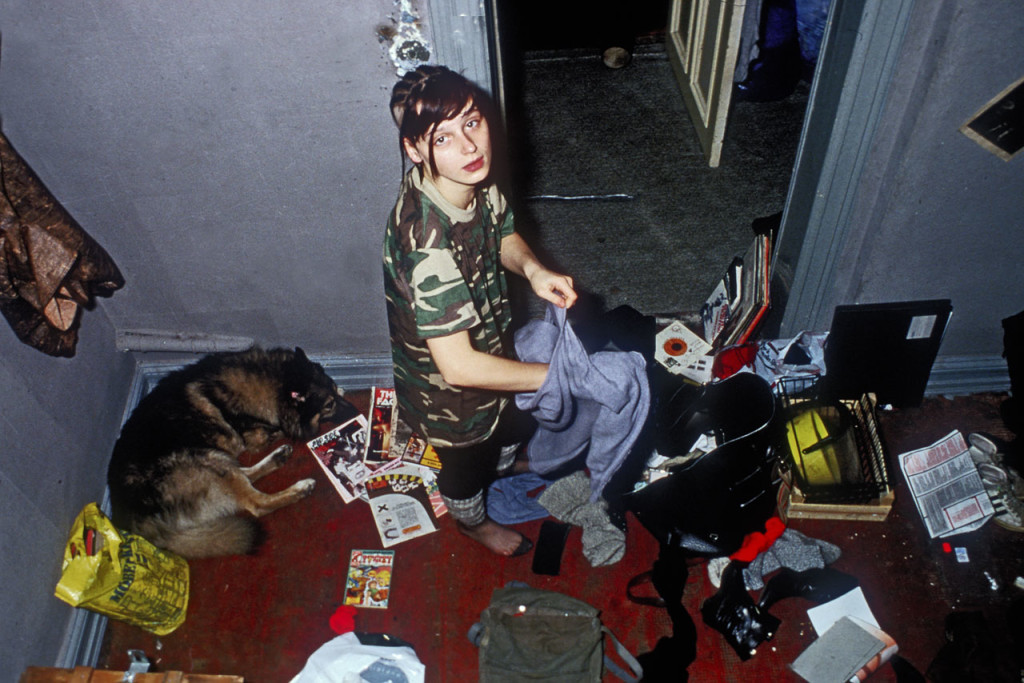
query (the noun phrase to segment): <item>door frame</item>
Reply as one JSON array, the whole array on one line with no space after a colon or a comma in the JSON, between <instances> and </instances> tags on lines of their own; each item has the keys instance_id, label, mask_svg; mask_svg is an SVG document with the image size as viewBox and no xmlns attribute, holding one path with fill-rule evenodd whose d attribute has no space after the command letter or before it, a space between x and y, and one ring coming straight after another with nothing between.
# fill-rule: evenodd
<instances>
[{"instance_id":1,"label":"door frame","mask_svg":"<svg viewBox=\"0 0 1024 683\"><path fill-rule=\"evenodd\" d=\"M781 292L782 298L773 302L773 316L779 316L779 337L790 337L804 330L828 329L835 305L848 302L849 286L839 274L840 259L857 259L866 238L866 226L855 219L857 193L887 98L915 0L834 0L830 9L828 23L811 89L773 262L773 296ZM881 201L878 196L869 196L862 199L870 205Z\"/></svg>"},{"instance_id":2,"label":"door frame","mask_svg":"<svg viewBox=\"0 0 1024 683\"><path fill-rule=\"evenodd\" d=\"M682 95L709 167L715 168L719 165L730 105L746 7L745 0L672 0L666 36L666 50Z\"/></svg>"}]
</instances>

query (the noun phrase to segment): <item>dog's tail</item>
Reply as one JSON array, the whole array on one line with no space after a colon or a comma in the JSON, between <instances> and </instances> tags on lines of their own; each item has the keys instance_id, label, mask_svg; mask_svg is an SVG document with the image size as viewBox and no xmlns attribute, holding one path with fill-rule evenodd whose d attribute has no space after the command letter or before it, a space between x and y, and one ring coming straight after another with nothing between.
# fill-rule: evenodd
<instances>
[{"instance_id":1,"label":"dog's tail","mask_svg":"<svg viewBox=\"0 0 1024 683\"><path fill-rule=\"evenodd\" d=\"M260 523L253 517L232 515L218 518L202 526L176 529L153 543L185 558L198 558L240 554L250 554L256 551L264 540L264 531Z\"/></svg>"}]
</instances>

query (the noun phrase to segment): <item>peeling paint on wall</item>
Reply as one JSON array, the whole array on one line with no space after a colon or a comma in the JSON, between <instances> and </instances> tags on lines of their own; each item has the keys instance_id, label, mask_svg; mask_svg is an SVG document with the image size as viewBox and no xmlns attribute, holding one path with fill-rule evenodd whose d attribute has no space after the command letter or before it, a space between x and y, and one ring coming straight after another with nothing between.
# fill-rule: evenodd
<instances>
[{"instance_id":1,"label":"peeling paint on wall","mask_svg":"<svg viewBox=\"0 0 1024 683\"><path fill-rule=\"evenodd\" d=\"M431 55L431 46L424 33L421 19L411 0L395 0L396 16L391 16L391 24L379 26L377 30L378 38L387 49L389 57L396 69L397 75L401 76L429 60Z\"/></svg>"}]
</instances>

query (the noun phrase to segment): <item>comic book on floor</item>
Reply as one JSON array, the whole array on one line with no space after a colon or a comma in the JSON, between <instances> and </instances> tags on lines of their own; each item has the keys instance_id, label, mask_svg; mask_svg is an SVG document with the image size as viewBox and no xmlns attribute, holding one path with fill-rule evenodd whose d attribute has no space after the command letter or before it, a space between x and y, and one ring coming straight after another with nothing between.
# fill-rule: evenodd
<instances>
[{"instance_id":1,"label":"comic book on floor","mask_svg":"<svg viewBox=\"0 0 1024 683\"><path fill-rule=\"evenodd\" d=\"M402 463L401 465L382 473L377 473L366 480L365 487L372 514L384 548L436 531L434 508L428 488L429 470L417 465Z\"/></svg>"},{"instance_id":2,"label":"comic book on floor","mask_svg":"<svg viewBox=\"0 0 1024 683\"><path fill-rule=\"evenodd\" d=\"M412 428L402 417L395 401L396 406L392 421L391 448L390 458L395 459L400 459L406 462L432 468L435 472L441 470L441 464L433 447L428 444L425 438L416 433Z\"/></svg>"},{"instance_id":3,"label":"comic book on floor","mask_svg":"<svg viewBox=\"0 0 1024 683\"><path fill-rule=\"evenodd\" d=\"M351 502L357 498L366 497L362 484L372 472L363 462L366 437L366 417L359 415L307 443L309 450L345 503Z\"/></svg>"},{"instance_id":4,"label":"comic book on floor","mask_svg":"<svg viewBox=\"0 0 1024 683\"><path fill-rule=\"evenodd\" d=\"M395 554L393 550L377 550L355 549L351 551L346 581L344 605L383 609L388 605Z\"/></svg>"},{"instance_id":5,"label":"comic book on floor","mask_svg":"<svg viewBox=\"0 0 1024 683\"><path fill-rule=\"evenodd\" d=\"M394 416L396 410L395 389L387 387L373 387L371 391L371 399L367 417L368 429L363 460L368 467L374 469L387 462L393 460L391 446Z\"/></svg>"}]
</instances>

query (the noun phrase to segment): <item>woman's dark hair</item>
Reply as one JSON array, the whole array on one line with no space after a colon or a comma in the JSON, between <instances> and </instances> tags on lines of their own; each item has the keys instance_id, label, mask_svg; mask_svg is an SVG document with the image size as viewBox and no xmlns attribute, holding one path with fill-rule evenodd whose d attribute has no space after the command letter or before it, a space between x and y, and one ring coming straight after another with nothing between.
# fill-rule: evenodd
<instances>
[{"instance_id":1,"label":"woman's dark hair","mask_svg":"<svg viewBox=\"0 0 1024 683\"><path fill-rule=\"evenodd\" d=\"M444 66L432 65L423 65L406 73L393 88L390 104L391 113L399 130L399 143L401 148L403 140L417 141L432 133L438 124L456 116L472 103L479 109L484 118L490 120L489 98L480 88L467 79ZM428 160L431 172L437 174L432 144Z\"/></svg>"}]
</instances>

